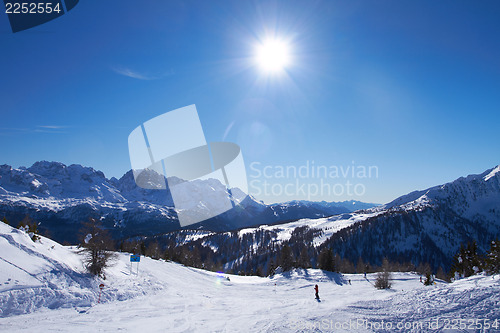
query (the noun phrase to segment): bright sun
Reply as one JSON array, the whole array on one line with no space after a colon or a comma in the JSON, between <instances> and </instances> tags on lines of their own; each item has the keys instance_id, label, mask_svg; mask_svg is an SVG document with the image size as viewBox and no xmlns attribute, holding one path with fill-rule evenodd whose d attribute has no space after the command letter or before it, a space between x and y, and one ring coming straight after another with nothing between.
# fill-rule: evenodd
<instances>
[{"instance_id":1,"label":"bright sun","mask_svg":"<svg viewBox=\"0 0 500 333\"><path fill-rule=\"evenodd\" d=\"M267 39L261 44L257 48L257 53L256 60L258 65L264 70L268 72L276 72L284 69L288 65L290 61L289 50L288 44L280 40L272 39Z\"/></svg>"}]
</instances>

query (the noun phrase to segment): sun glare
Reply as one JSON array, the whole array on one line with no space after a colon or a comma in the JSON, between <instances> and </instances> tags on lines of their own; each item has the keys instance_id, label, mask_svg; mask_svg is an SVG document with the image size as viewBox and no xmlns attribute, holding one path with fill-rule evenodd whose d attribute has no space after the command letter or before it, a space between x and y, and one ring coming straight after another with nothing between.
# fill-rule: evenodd
<instances>
[{"instance_id":1,"label":"sun glare","mask_svg":"<svg viewBox=\"0 0 500 333\"><path fill-rule=\"evenodd\" d=\"M269 39L260 44L257 48L257 52L256 59L257 63L264 71L269 72L274 72L283 70L290 63L289 48L286 42L274 39Z\"/></svg>"}]
</instances>

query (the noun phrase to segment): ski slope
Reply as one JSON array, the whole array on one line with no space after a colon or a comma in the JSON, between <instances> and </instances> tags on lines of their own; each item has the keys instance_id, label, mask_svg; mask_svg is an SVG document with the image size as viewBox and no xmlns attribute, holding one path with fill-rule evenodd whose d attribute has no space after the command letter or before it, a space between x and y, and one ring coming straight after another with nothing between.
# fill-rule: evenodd
<instances>
[{"instance_id":1,"label":"ski slope","mask_svg":"<svg viewBox=\"0 0 500 333\"><path fill-rule=\"evenodd\" d=\"M477 276L450 284L439 282L433 287L425 287L419 281L419 276L411 273L394 273L393 289L381 291L372 287L376 274L360 275L342 275L313 269L292 271L269 278L233 276L190 268L174 263L142 258L137 272L135 263L131 272L128 254L120 254L104 281L90 277L84 272L75 249L62 246L42 237L41 242L34 243L25 233L0 223L0 332L40 331L63 332L115 331L180 332L290 332L313 331L317 332L346 331L355 332L398 331L396 325L400 323L414 325L413 329L403 329L399 331L441 331L448 320L469 319L479 320L493 324L495 319L500 319L500 278L496 276ZM319 284L320 303L314 299L314 284ZM97 304L100 282L105 284L101 298L101 304ZM440 326L432 330L428 325L438 319ZM395 325L390 329L386 328L389 322Z\"/></svg>"}]
</instances>

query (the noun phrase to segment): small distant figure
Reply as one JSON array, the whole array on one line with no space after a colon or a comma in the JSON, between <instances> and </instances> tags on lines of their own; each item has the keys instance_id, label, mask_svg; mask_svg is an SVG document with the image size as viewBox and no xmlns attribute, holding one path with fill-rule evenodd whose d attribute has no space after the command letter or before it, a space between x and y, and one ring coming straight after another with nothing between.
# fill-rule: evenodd
<instances>
[{"instance_id":1,"label":"small distant figure","mask_svg":"<svg viewBox=\"0 0 500 333\"><path fill-rule=\"evenodd\" d=\"M319 288L317 284L316 284L314 288L315 290L315 298L319 300L320 299L319 296Z\"/></svg>"},{"instance_id":2,"label":"small distant figure","mask_svg":"<svg viewBox=\"0 0 500 333\"><path fill-rule=\"evenodd\" d=\"M366 280L366 274L368 273L364 272L364 277Z\"/></svg>"},{"instance_id":3,"label":"small distant figure","mask_svg":"<svg viewBox=\"0 0 500 333\"><path fill-rule=\"evenodd\" d=\"M420 283L422 283L422 276L420 276Z\"/></svg>"},{"instance_id":4,"label":"small distant figure","mask_svg":"<svg viewBox=\"0 0 500 333\"><path fill-rule=\"evenodd\" d=\"M351 280L349 278L348 282L350 286L351 284Z\"/></svg>"},{"instance_id":5,"label":"small distant figure","mask_svg":"<svg viewBox=\"0 0 500 333\"><path fill-rule=\"evenodd\" d=\"M230 279L228 275L226 278L227 281L230 281Z\"/></svg>"}]
</instances>

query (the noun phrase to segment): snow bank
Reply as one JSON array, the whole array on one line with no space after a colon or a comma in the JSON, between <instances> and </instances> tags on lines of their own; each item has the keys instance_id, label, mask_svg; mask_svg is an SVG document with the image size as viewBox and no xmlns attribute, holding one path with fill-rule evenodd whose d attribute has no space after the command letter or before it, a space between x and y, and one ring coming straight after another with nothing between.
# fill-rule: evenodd
<instances>
[{"instance_id":1,"label":"snow bank","mask_svg":"<svg viewBox=\"0 0 500 333\"><path fill-rule=\"evenodd\" d=\"M149 271L144 276L139 269L139 276L131 273L128 254L119 254L114 266L107 270L107 279L103 280L86 273L81 260L81 256L75 247L66 247L44 237L35 242L24 232L0 222L0 317L4 317L34 312L45 308L49 309L83 307L89 307L97 303L99 296L99 284L104 283L105 287L102 293L101 302L105 303L120 300L124 300L147 294L164 288L161 280Z\"/></svg>"}]
</instances>

